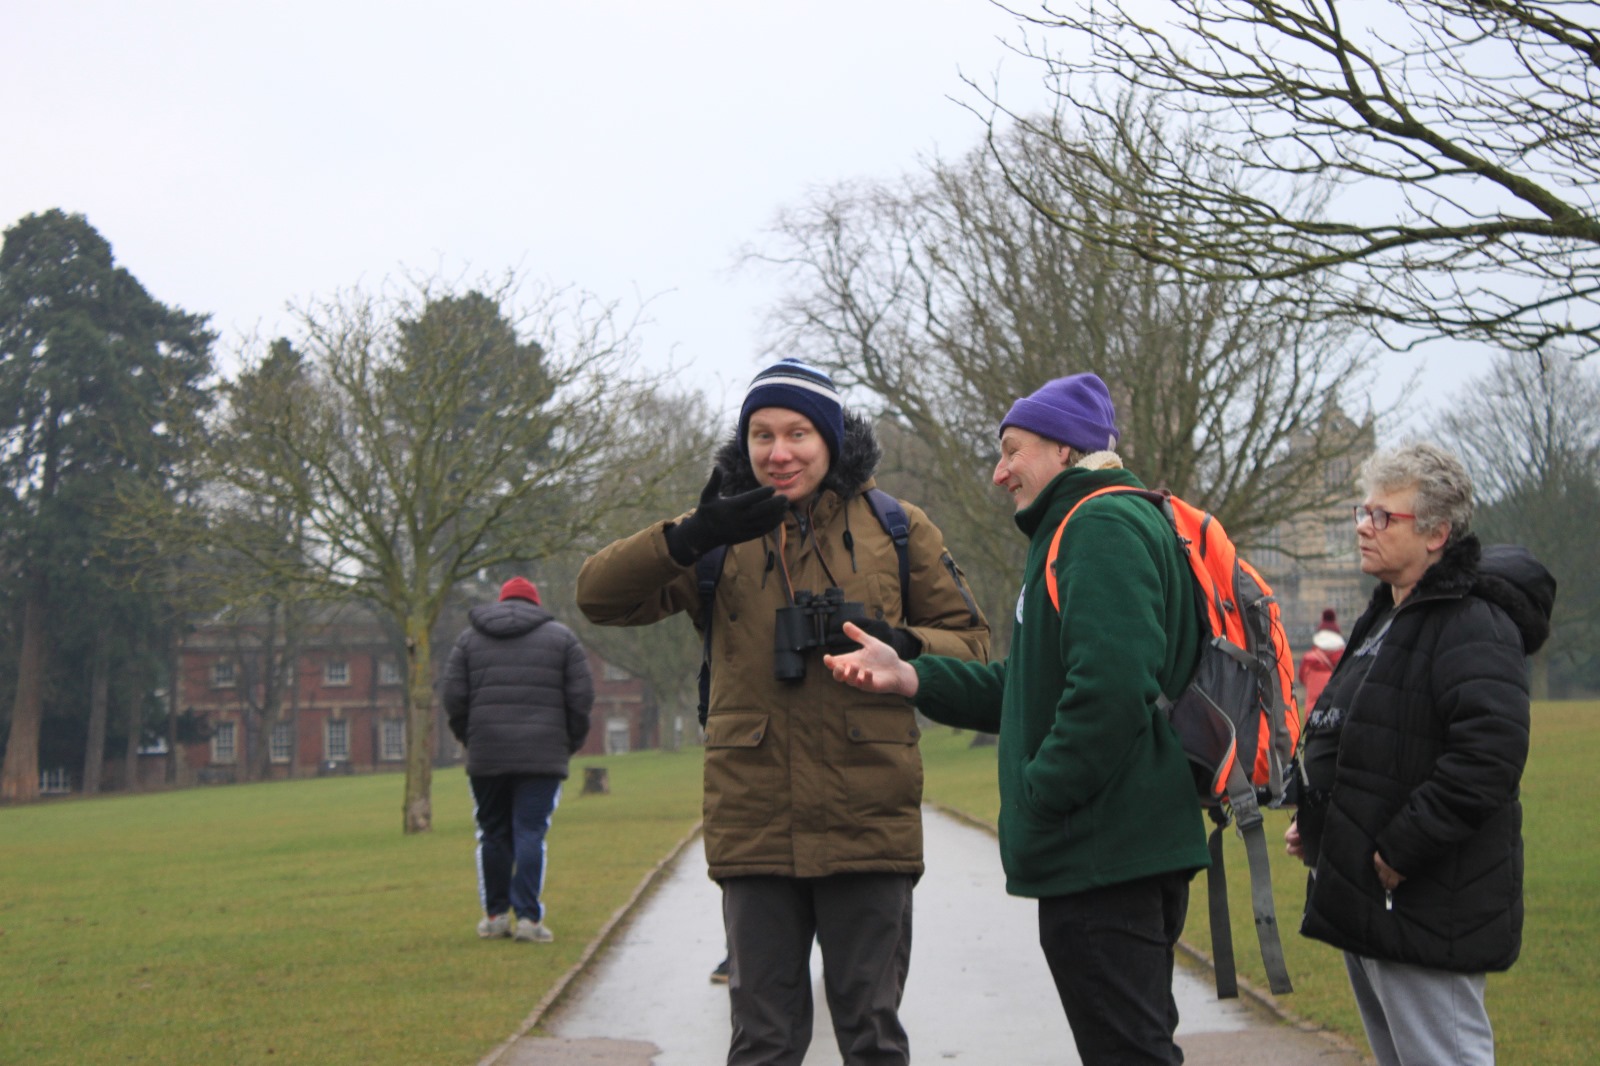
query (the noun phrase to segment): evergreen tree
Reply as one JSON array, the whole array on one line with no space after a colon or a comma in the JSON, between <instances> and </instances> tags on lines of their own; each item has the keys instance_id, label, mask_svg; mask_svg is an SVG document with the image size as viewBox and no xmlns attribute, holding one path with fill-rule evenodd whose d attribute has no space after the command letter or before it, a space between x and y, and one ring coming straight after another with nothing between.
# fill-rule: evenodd
<instances>
[{"instance_id":1,"label":"evergreen tree","mask_svg":"<svg viewBox=\"0 0 1600 1066\"><path fill-rule=\"evenodd\" d=\"M8 530L0 572L13 586L17 655L14 696L0 785L0 799L25 802L38 796L40 730L45 708L53 633L69 625L94 625L92 590L126 580L129 561L105 533L118 488L132 481L160 480L198 430L213 337L204 318L159 303L130 272L116 265L110 244L83 217L55 209L26 217L6 231L0 257L0 519ZM53 594L70 586L76 594L71 612Z\"/></svg>"}]
</instances>

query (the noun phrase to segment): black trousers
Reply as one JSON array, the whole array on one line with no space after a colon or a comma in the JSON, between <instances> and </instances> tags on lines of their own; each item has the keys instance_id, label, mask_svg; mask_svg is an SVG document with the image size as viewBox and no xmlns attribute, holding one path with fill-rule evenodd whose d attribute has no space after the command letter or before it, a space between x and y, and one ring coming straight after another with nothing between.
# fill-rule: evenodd
<instances>
[{"instance_id":1,"label":"black trousers","mask_svg":"<svg viewBox=\"0 0 1600 1066\"><path fill-rule=\"evenodd\" d=\"M724 917L729 949L729 987L732 1027L728 1066L798 1066L805 1058L814 1023L809 959L814 939L821 946L824 986L839 1048L846 1066L905 1066L909 1061L908 1039L898 1017L911 951L913 876L896 874L843 874L823 878L739 877L722 880Z\"/></svg>"},{"instance_id":2,"label":"black trousers","mask_svg":"<svg viewBox=\"0 0 1600 1066\"><path fill-rule=\"evenodd\" d=\"M1172 990L1174 949L1186 919L1190 873L1170 873L1112 886L1039 901L1040 940L1084 1066L1151 1064L1176 1066L1184 1061L1181 1049L1172 1040L1179 1016Z\"/></svg>"}]
</instances>

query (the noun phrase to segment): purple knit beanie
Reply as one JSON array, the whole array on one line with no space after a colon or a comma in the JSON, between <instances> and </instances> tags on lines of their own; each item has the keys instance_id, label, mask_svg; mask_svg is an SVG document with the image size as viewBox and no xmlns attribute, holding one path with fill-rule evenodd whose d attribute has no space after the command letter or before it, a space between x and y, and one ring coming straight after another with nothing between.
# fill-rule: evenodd
<instances>
[{"instance_id":1,"label":"purple knit beanie","mask_svg":"<svg viewBox=\"0 0 1600 1066\"><path fill-rule=\"evenodd\" d=\"M1015 402L1001 424L1000 433L1008 426L1016 426L1086 453L1114 449L1118 439L1114 408L1105 383L1094 373L1080 373L1052 380L1030 395Z\"/></svg>"}]
</instances>

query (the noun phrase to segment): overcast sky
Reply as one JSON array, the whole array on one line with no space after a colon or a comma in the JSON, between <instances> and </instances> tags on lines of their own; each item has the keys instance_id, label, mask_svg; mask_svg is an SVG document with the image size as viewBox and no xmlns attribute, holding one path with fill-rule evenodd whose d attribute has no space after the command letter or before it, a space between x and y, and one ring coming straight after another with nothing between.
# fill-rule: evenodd
<instances>
[{"instance_id":1,"label":"overcast sky","mask_svg":"<svg viewBox=\"0 0 1600 1066\"><path fill-rule=\"evenodd\" d=\"M1038 68L1004 48L1020 36L1010 16L983 0L537 0L427 4L386 0L244 3L227 0L0 0L4 162L0 164L0 226L53 207L84 214L158 300L212 316L224 364L245 335L288 331L285 306L414 271L472 278L516 269L536 282L577 288L632 309L649 301L640 337L646 359L686 366L715 398L742 387L757 364L762 316L776 295L771 277L737 266L738 251L811 189L858 177L894 179L932 154L960 155L981 138L980 98L961 79L993 84L1013 107L1043 101ZM1431 395L1463 379L1445 356L1429 355ZM1391 357L1378 393L1388 397L1421 357Z\"/></svg>"}]
</instances>

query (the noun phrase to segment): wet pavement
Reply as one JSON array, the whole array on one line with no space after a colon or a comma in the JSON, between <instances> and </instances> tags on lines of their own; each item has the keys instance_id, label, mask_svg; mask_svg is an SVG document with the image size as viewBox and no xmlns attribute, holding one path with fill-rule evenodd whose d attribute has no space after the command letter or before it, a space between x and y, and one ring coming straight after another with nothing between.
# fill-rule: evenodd
<instances>
[{"instance_id":1,"label":"wet pavement","mask_svg":"<svg viewBox=\"0 0 1600 1066\"><path fill-rule=\"evenodd\" d=\"M901 1015L912 1044L912 1062L1067 1066L1080 1063L1036 938L1036 903L1005 895L997 845L991 833L929 808L925 813L926 873L916 889L914 947ZM719 890L707 877L703 849L697 836L665 867L611 940L549 1005L535 1010L522 1032L540 1025L549 1037L514 1036L486 1057L480 1066L703 1066L725 1061L730 1026L725 986L710 982L710 971L724 955ZM1362 1056L1332 1036L1293 1025L1251 998L1218 1002L1209 969L1182 966L1174 985L1181 1018L1177 1036L1189 1066L1359 1066ZM839 1062L820 982L820 955L812 956L817 1025L806 1066ZM1202 887L1197 902L1204 917Z\"/></svg>"}]
</instances>

